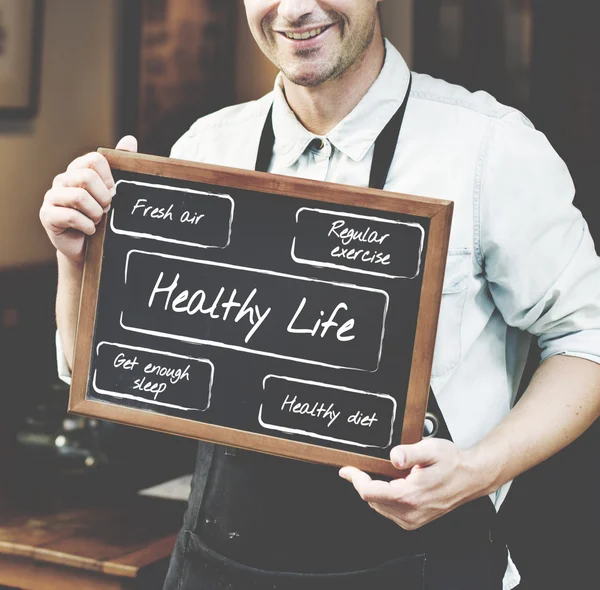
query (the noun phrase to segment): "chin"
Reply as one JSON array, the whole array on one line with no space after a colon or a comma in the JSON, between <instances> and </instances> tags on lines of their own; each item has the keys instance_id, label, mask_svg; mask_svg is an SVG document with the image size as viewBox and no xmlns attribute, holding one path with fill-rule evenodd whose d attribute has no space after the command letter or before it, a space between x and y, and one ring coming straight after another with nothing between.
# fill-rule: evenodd
<instances>
[{"instance_id":1,"label":"chin","mask_svg":"<svg viewBox=\"0 0 600 590\"><path fill-rule=\"evenodd\" d=\"M297 85L307 87L315 87L322 84L331 78L330 74L322 69L318 69L314 68L309 70L305 69L296 70L286 69L282 69L284 76L291 82Z\"/></svg>"},{"instance_id":2,"label":"chin","mask_svg":"<svg viewBox=\"0 0 600 590\"><path fill-rule=\"evenodd\" d=\"M286 76L290 82L296 85L306 87L315 87L321 85L325 81L320 78L316 78L305 76Z\"/></svg>"}]
</instances>

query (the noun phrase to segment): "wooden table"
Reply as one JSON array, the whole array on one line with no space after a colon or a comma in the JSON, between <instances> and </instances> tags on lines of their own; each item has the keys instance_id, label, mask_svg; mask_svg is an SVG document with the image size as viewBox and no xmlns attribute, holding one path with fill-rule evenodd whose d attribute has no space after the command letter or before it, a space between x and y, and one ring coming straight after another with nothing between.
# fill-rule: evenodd
<instances>
[{"instance_id":1,"label":"wooden table","mask_svg":"<svg viewBox=\"0 0 600 590\"><path fill-rule=\"evenodd\" d=\"M150 590L162 588L167 561L175 543L177 532L181 524L185 503L174 501L134 496L120 502L74 509L66 509L42 515L16 511L0 510L0 585L25 590L106 590L129 589Z\"/></svg>"}]
</instances>

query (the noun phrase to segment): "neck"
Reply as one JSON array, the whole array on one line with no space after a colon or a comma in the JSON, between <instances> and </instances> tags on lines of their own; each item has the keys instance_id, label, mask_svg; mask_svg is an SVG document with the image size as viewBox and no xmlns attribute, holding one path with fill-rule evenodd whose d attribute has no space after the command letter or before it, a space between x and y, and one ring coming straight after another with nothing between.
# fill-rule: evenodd
<instances>
[{"instance_id":1,"label":"neck","mask_svg":"<svg viewBox=\"0 0 600 590\"><path fill-rule=\"evenodd\" d=\"M350 113L366 94L379 75L385 59L385 48L383 40L378 27L378 31L359 63L355 64L337 78L328 81L315 87L306 87L297 85L291 82L284 76L283 81L284 90L288 104L304 127L312 133L324 136Z\"/></svg>"}]
</instances>

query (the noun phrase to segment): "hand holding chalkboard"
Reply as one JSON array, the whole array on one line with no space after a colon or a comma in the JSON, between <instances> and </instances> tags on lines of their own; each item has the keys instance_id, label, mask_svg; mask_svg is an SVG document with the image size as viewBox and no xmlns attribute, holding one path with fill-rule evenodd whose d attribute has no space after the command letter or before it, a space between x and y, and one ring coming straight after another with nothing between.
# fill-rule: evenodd
<instances>
[{"instance_id":1,"label":"hand holding chalkboard","mask_svg":"<svg viewBox=\"0 0 600 590\"><path fill-rule=\"evenodd\" d=\"M77 264L83 262L85 237L95 234L97 224L101 221L103 214L110 206L115 190L115 182L108 162L104 156L98 152L91 152L72 161L65 172L56 176L51 189L46 193L40 212L40 218L50 240L58 252ZM137 140L131 136L126 136L118 142L116 149L132 152L137 152Z\"/></svg>"},{"instance_id":2,"label":"hand holding chalkboard","mask_svg":"<svg viewBox=\"0 0 600 590\"><path fill-rule=\"evenodd\" d=\"M110 213L89 242L70 404L72 411L154 429L285 456L337 465L354 465L371 472L395 473L387 458L393 445L418 441L422 435L452 208L449 202L386 193L377 191L103 150L114 172L116 193Z\"/></svg>"}]
</instances>

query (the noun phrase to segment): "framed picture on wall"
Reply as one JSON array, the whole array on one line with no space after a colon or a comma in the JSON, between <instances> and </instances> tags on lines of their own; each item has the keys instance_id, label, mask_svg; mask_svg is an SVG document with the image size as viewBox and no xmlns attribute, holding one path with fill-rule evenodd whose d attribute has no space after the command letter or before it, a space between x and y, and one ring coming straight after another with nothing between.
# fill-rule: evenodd
<instances>
[{"instance_id":1,"label":"framed picture on wall","mask_svg":"<svg viewBox=\"0 0 600 590\"><path fill-rule=\"evenodd\" d=\"M39 94L43 0L0 0L0 117L29 117L37 112Z\"/></svg>"}]
</instances>

